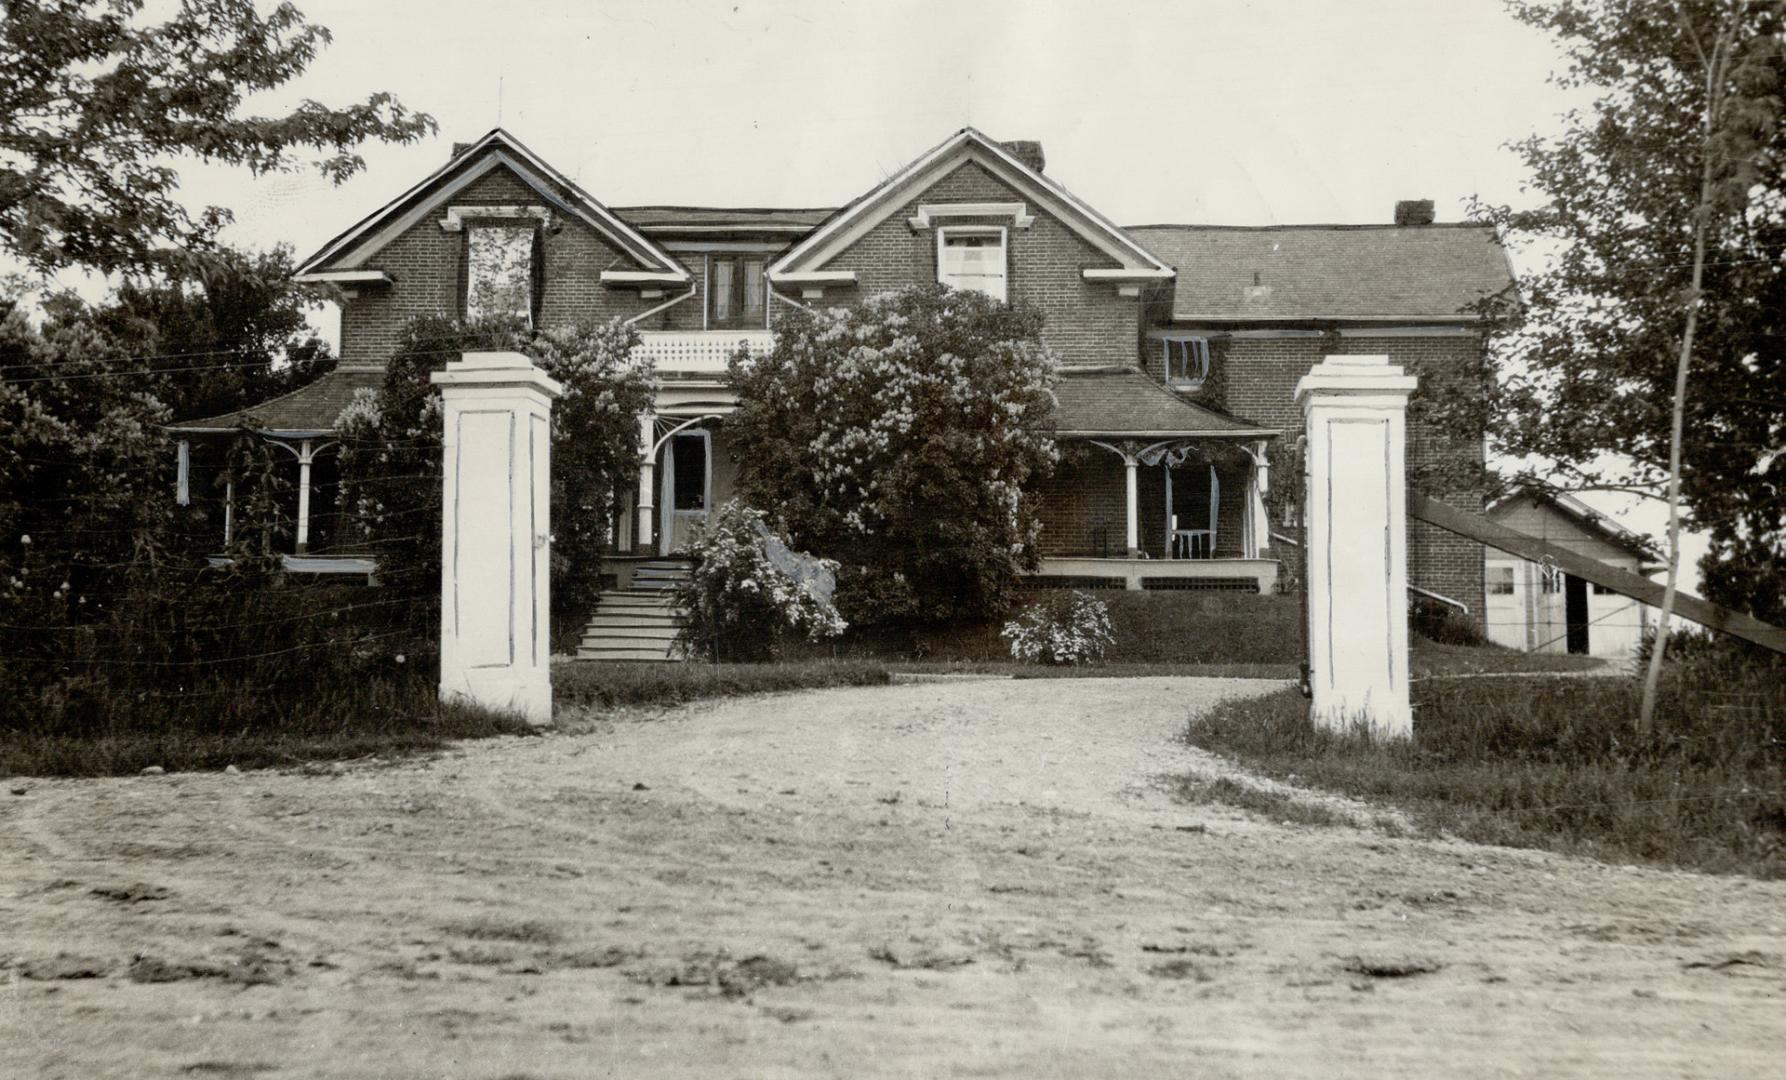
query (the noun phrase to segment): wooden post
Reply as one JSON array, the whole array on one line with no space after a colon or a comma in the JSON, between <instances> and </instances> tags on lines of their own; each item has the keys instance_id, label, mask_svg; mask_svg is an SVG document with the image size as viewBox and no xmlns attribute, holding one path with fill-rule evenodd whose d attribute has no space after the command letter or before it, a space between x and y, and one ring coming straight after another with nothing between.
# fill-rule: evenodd
<instances>
[{"instance_id":1,"label":"wooden post","mask_svg":"<svg viewBox=\"0 0 1786 1080\"><path fill-rule=\"evenodd\" d=\"M653 512L655 508L654 490L655 484L655 414L647 413L640 417L640 435L641 457L638 495L635 505L635 513L638 524L638 547L641 552L649 554L653 543Z\"/></svg>"},{"instance_id":2,"label":"wooden post","mask_svg":"<svg viewBox=\"0 0 1786 1080\"><path fill-rule=\"evenodd\" d=\"M1405 411L1417 381L1382 356L1329 356L1298 383L1296 396L1305 416L1307 477L1306 585L1309 599L1311 715L1315 723L1336 730L1364 727L1380 737L1407 738L1413 733L1409 695L1406 548Z\"/></svg>"},{"instance_id":3,"label":"wooden post","mask_svg":"<svg viewBox=\"0 0 1786 1080\"><path fill-rule=\"evenodd\" d=\"M550 581L550 407L563 389L518 352L468 353L431 377L442 393L444 412L441 674L440 697L520 714L534 724L550 724L552 712L549 639Z\"/></svg>"},{"instance_id":4,"label":"wooden post","mask_svg":"<svg viewBox=\"0 0 1786 1080\"><path fill-rule=\"evenodd\" d=\"M308 543L311 489L311 472L313 457L313 443L307 439L301 442L297 455L299 471L298 501L295 552L301 555L307 553Z\"/></svg>"}]
</instances>

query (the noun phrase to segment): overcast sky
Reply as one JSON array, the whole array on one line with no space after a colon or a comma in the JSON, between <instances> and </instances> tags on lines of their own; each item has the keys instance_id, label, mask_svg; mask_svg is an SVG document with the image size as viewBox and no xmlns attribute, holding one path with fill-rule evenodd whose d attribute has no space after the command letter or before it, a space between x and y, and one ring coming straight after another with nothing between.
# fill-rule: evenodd
<instances>
[{"instance_id":1,"label":"overcast sky","mask_svg":"<svg viewBox=\"0 0 1786 1080\"><path fill-rule=\"evenodd\" d=\"M832 206L851 198L966 123L1000 139L1040 139L1053 175L1120 223L1386 222L1397 198L1433 197L1443 220L1460 218L1467 195L1516 200L1520 169L1501 144L1549 124L1563 102L1545 78L1558 62L1549 41L1508 18L1497 0L1394 0L1132 3L1070 0L845 2L530 0L500 4L451 0L299 0L307 16L334 31L334 43L286 96L340 103L383 89L440 120L440 137L415 147L368 147L368 172L337 190L306 174L250 180L189 169L188 193L236 209L238 243L290 242L304 254L441 163L450 145L502 125L609 205Z\"/></svg>"},{"instance_id":2,"label":"overcast sky","mask_svg":"<svg viewBox=\"0 0 1786 1080\"><path fill-rule=\"evenodd\" d=\"M367 171L338 189L307 173L252 179L237 171L185 169L191 201L227 205L238 215L230 239L254 247L288 242L301 257L444 162L450 146L502 125L608 205L838 206L966 124L997 138L1041 140L1051 174L1119 223L1388 223L1396 199L1434 198L1441 221L1462 218L1469 196L1520 204L1521 167L1506 142L1552 129L1572 100L1546 81L1562 60L1551 41L1511 19L1497 0L1180 0L1168 3L1109 0L623 0L298 0L309 19L333 30L334 43L299 81L257 106L269 110L306 97L337 105L382 89L439 119L439 137L414 147L366 147ZM1654 510L1623 517L1647 532L1660 530ZM1626 500L1594 499L1608 511L1623 511Z\"/></svg>"}]
</instances>

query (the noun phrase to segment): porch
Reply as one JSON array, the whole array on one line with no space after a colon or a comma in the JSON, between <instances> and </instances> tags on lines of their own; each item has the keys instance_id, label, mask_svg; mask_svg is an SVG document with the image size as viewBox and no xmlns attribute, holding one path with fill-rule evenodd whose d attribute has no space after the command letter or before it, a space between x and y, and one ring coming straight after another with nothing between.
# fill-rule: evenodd
<instances>
[{"instance_id":1,"label":"porch","mask_svg":"<svg viewBox=\"0 0 1786 1080\"><path fill-rule=\"evenodd\" d=\"M1068 371L1057 388L1057 432L1062 448L1062 463L1041 492L1041 563L1033 576L1036 581L1095 588L1228 590L1268 593L1276 587L1279 565L1272 552L1265 501L1270 481L1267 447L1277 432L1188 402L1133 368Z\"/></svg>"}]
</instances>

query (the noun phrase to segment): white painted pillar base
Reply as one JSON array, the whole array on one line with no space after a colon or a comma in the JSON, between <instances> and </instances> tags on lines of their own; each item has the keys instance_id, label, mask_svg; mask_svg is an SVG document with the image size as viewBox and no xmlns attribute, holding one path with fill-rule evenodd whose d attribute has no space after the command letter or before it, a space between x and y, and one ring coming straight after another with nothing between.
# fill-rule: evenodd
<instances>
[{"instance_id":1,"label":"white painted pillar base","mask_svg":"<svg viewBox=\"0 0 1786 1080\"><path fill-rule=\"evenodd\" d=\"M1341 731L1365 725L1380 737L1407 738L1413 733L1409 698L1406 545L1405 417L1407 401L1418 382L1382 356L1328 356L1299 382L1295 396L1304 413L1307 442L1306 548L1312 700L1311 715L1316 724Z\"/></svg>"},{"instance_id":2,"label":"white painted pillar base","mask_svg":"<svg viewBox=\"0 0 1786 1080\"><path fill-rule=\"evenodd\" d=\"M431 377L444 399L441 697L518 714L536 725L550 724L552 715L549 633L550 589L550 404L563 389L518 352L468 353Z\"/></svg>"}]
</instances>

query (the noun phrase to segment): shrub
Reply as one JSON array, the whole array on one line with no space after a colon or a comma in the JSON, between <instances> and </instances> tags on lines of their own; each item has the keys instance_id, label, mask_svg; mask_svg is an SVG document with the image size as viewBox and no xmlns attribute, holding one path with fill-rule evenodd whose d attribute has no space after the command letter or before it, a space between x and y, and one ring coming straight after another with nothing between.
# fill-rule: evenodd
<instances>
[{"instance_id":1,"label":"shrub","mask_svg":"<svg viewBox=\"0 0 1786 1080\"><path fill-rule=\"evenodd\" d=\"M688 615L677 640L687 653L720 661L747 661L777 658L784 642L792 634L815 640L840 635L847 626L831 600L836 563L793 554L766 526L761 513L730 501L717 509L689 545L688 554L694 563L689 580L678 588L674 598Z\"/></svg>"},{"instance_id":2,"label":"shrub","mask_svg":"<svg viewBox=\"0 0 1786 1080\"><path fill-rule=\"evenodd\" d=\"M1465 615L1449 605L1421 597L1411 602L1409 606L1410 628L1418 635L1439 644L1470 646L1482 646L1488 643L1480 628Z\"/></svg>"},{"instance_id":3,"label":"shrub","mask_svg":"<svg viewBox=\"0 0 1786 1080\"><path fill-rule=\"evenodd\" d=\"M929 624L1003 616L1023 570L1034 567L1038 532L1034 488L1057 460L1052 433L1054 358L1040 342L1041 316L973 293L928 286L870 298L859 306L779 316L774 350L765 356L734 355L729 372L740 402L727 427L740 449L739 492L800 546L840 562L838 607L856 624Z\"/></svg>"},{"instance_id":4,"label":"shrub","mask_svg":"<svg viewBox=\"0 0 1786 1080\"><path fill-rule=\"evenodd\" d=\"M429 377L466 350L520 350L565 387L552 412L552 638L558 649L579 630L598 599L603 546L611 528L615 492L636 482L638 463L638 416L651 404L651 368L634 363L638 331L616 320L533 330L515 321L495 320L471 324L430 316L410 320L389 363L385 384L377 394L359 397L341 413L342 504L380 558L381 579L391 588L418 601L417 628L431 635L437 625L425 612L437 611L440 553L442 434L441 398Z\"/></svg>"},{"instance_id":5,"label":"shrub","mask_svg":"<svg viewBox=\"0 0 1786 1080\"><path fill-rule=\"evenodd\" d=\"M1012 657L1029 662L1059 665L1088 663L1102 660L1114 640L1109 610L1105 603L1083 592L1075 590L1026 606L1016 620L1006 623L1001 636L1009 642Z\"/></svg>"}]
</instances>

